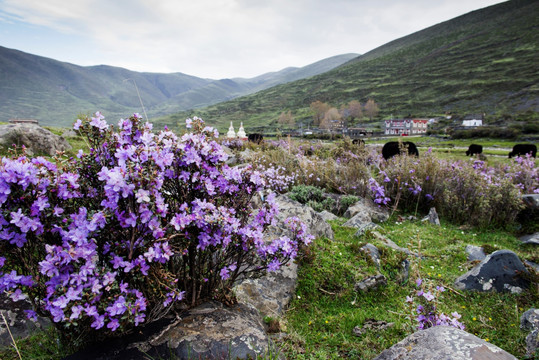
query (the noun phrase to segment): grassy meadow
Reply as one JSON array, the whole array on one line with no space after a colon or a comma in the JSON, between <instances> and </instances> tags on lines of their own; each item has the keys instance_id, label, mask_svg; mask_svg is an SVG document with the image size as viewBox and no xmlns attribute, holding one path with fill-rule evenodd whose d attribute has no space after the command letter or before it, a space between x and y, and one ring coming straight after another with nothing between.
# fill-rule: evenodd
<instances>
[{"instance_id":1,"label":"grassy meadow","mask_svg":"<svg viewBox=\"0 0 539 360\"><path fill-rule=\"evenodd\" d=\"M335 239L317 238L309 248L303 250L297 260L299 265L297 290L288 310L279 318L265 320L275 324L272 329L282 333L273 344L271 355L261 354L260 359L274 359L279 355L289 359L372 359L382 351L416 331L417 323L414 318L414 310L406 300L407 296L415 296L417 289L416 280L420 278L428 289L443 286L446 290L436 298L438 311L448 314L458 312L467 331L507 351L520 359L525 359L525 338L527 333L519 329L520 317L524 311L539 305L538 274L531 271L532 288L521 294L464 292L454 289L454 280L472 268L477 263L467 261L466 245L482 246L487 254L504 248L513 251L522 258L539 264L539 255L533 245L522 245L518 238L524 230L516 223L503 227L473 227L466 224L454 224L441 217L441 227L420 220L424 214L398 209L378 229L361 236L355 236L356 229L342 226L346 220L342 217L330 222L335 234ZM453 160L468 160L464 153L470 143L482 144L487 163L501 165L511 162L506 156L516 141L484 139L465 140L446 140L433 137L413 137L405 139L417 143L421 155L430 148L434 157ZM60 344L58 335L53 328L23 340L17 340L15 345L0 350L0 360L26 359L61 359L76 350ZM363 279L379 273L387 278L387 286L365 293L354 291L354 285ZM362 326L371 319L394 324L383 330L370 329L357 336L353 329ZM279 139L294 142L295 147L318 145L328 157L334 156L333 143L316 141L298 143L294 140ZM379 270L361 247L368 243L377 246L381 254L381 266ZM418 253L421 257L410 256L386 247L380 239L380 235L413 252ZM87 149L81 137L68 138L74 147L65 156L74 156L80 148ZM369 150L380 148L388 139L368 139L366 143ZM287 152L282 149L266 149L273 162L279 161L275 154ZM402 264L405 259L410 263L409 277L402 276ZM245 145L251 150L260 151L263 147ZM64 129L48 128L60 135ZM539 230L535 224L525 230ZM294 160L285 157L283 162Z\"/></svg>"}]
</instances>

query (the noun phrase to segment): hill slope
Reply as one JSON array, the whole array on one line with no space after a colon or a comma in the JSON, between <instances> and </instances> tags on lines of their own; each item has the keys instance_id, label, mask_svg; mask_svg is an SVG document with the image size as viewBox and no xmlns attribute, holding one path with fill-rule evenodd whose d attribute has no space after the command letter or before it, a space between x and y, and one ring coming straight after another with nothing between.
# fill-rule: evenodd
<instances>
[{"instance_id":1,"label":"hill slope","mask_svg":"<svg viewBox=\"0 0 539 360\"><path fill-rule=\"evenodd\" d=\"M137 112L142 113L142 108L137 92L139 92L149 117L169 114L179 111L212 104L263 89L278 84L321 73L340 65L357 56L357 54L345 54L326 59L303 68L290 68L251 79L230 79L216 80L199 78L180 73L163 74L159 73L140 73L121 68L102 65L98 66L84 67L29 54L16 50L0 47L0 121L6 121L12 118L34 118L47 125L65 126L71 124L79 113L92 113L99 110L106 114L107 118L113 120Z\"/></svg>"},{"instance_id":2,"label":"hill slope","mask_svg":"<svg viewBox=\"0 0 539 360\"><path fill-rule=\"evenodd\" d=\"M297 122L307 123L310 119L309 106L313 101L319 100L337 107L352 100L358 100L364 103L371 97L380 105L380 118L409 115L430 117L448 112L459 113L484 113L497 115L525 111L539 112L539 69L537 62L539 51L539 0L513 0L469 13L388 43L335 69L323 74L267 89L258 93L190 112L181 113L157 120L163 124L174 125L188 116L199 115L224 132L230 120L243 121L247 127L275 127L277 118L282 111L292 110Z\"/></svg>"}]
</instances>

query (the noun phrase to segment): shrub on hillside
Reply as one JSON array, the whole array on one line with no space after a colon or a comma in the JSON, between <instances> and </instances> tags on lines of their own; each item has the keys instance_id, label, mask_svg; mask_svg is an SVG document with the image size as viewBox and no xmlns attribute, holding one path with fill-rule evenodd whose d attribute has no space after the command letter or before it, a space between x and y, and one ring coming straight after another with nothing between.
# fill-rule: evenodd
<instances>
[{"instance_id":1,"label":"shrub on hillside","mask_svg":"<svg viewBox=\"0 0 539 360\"><path fill-rule=\"evenodd\" d=\"M478 160L452 162L434 158L429 151L420 157L398 156L390 159L373 180L377 184L371 188L376 202L398 207L409 212L426 211L433 206L445 218L456 223L467 223L478 226L496 225L504 226L513 222L522 206L521 192L539 192L539 179L533 160L516 160L511 166L498 168L488 167L485 162Z\"/></svg>"},{"instance_id":2,"label":"shrub on hillside","mask_svg":"<svg viewBox=\"0 0 539 360\"><path fill-rule=\"evenodd\" d=\"M56 165L43 158L31 159L23 155L15 158L3 158L0 168L0 291L7 291L13 300L29 299L38 314L49 317L71 342L96 330L94 338L122 333L141 323L162 316L173 302L184 301L189 307L209 298L225 299L234 281L241 275L272 271L296 256L298 247L311 241L304 225L294 218L287 220L293 238L263 239L263 232L278 211L272 195L266 196L260 208L253 208L252 198L270 187L288 187L287 179L271 168L261 172L251 168L230 168L225 163L227 156L216 141L217 133L198 119L187 123L194 129L180 138L167 130L154 135L150 123L143 124L137 115L119 122L118 131L114 131L99 113L90 119L78 120L74 128L85 135L90 149L89 153L79 152L77 157Z\"/></svg>"}]
</instances>

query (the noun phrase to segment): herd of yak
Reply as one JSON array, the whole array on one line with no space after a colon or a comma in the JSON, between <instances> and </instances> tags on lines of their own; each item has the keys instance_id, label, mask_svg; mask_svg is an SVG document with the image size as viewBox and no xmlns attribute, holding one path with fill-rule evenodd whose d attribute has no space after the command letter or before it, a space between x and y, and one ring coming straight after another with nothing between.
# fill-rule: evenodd
<instances>
[{"instance_id":1,"label":"herd of yak","mask_svg":"<svg viewBox=\"0 0 539 360\"><path fill-rule=\"evenodd\" d=\"M401 153L401 151L407 151L408 155L419 156L419 153L415 144L409 141L400 142L394 141L385 143L382 149L382 155L385 160ZM537 149L536 145L532 144L516 144L508 155L510 159L515 156L524 156L528 154L535 158L536 157ZM476 154L482 154L483 146L476 144L471 144L466 152L466 156L472 156ZM263 141L263 134L254 133L248 135L248 140L258 144ZM364 141L360 139L353 139L352 142L359 145L365 145Z\"/></svg>"},{"instance_id":2,"label":"herd of yak","mask_svg":"<svg viewBox=\"0 0 539 360\"><path fill-rule=\"evenodd\" d=\"M419 153L416 146L413 142L406 141L401 143L394 141L385 144L382 149L382 155L386 160L396 155L400 154L402 150L406 149L409 155L419 156ZM537 149L536 145L532 144L516 144L508 155L510 159L515 156L525 156L530 153L532 157L536 158ZM466 152L466 156L472 156L476 154L482 154L483 149L482 145L475 144L471 144Z\"/></svg>"}]
</instances>

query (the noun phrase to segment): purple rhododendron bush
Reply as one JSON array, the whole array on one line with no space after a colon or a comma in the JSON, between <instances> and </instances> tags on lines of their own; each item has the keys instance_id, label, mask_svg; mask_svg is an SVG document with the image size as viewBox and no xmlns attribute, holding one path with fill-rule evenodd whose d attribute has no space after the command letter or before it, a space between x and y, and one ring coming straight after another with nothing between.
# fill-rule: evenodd
<instances>
[{"instance_id":1,"label":"purple rhododendron bush","mask_svg":"<svg viewBox=\"0 0 539 360\"><path fill-rule=\"evenodd\" d=\"M53 163L43 158L14 157L1 159L0 172L0 291L7 291L13 300L29 299L35 311L28 311L29 318L38 315L48 316L69 341L91 334L94 338L121 334L140 324L159 318L175 303L182 302L192 307L207 299L225 300L233 283L239 276L260 274L275 270L297 255L299 246L311 242L304 225L293 217L287 222L293 236L268 240L263 237L264 230L271 224L278 210L273 195L266 196L261 206L254 207L253 197L270 187L284 189L290 186L290 179L273 169L232 168L225 164L227 156L216 141L217 132L196 118L187 122L191 131L180 137L166 130L156 134L149 123L143 124L138 115L120 120L117 131L107 124L102 115L96 113L95 117L77 121L74 126L88 142L89 152L78 151L78 157Z\"/></svg>"}]
</instances>

